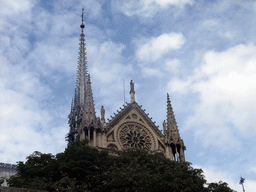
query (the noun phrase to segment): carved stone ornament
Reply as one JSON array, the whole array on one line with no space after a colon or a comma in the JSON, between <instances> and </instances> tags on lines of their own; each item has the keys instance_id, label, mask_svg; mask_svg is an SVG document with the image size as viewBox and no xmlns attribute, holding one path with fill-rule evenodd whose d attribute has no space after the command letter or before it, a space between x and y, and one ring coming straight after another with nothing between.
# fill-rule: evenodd
<instances>
[{"instance_id":1,"label":"carved stone ornament","mask_svg":"<svg viewBox=\"0 0 256 192\"><path fill-rule=\"evenodd\" d=\"M135 120L136 119L139 117L135 114L132 114L132 116Z\"/></svg>"},{"instance_id":2,"label":"carved stone ornament","mask_svg":"<svg viewBox=\"0 0 256 192\"><path fill-rule=\"evenodd\" d=\"M118 130L117 134L119 143L124 149L131 148L143 148L148 150L152 150L154 147L154 139L152 135L148 129L142 125L133 122L129 122L122 125L118 128Z\"/></svg>"}]
</instances>

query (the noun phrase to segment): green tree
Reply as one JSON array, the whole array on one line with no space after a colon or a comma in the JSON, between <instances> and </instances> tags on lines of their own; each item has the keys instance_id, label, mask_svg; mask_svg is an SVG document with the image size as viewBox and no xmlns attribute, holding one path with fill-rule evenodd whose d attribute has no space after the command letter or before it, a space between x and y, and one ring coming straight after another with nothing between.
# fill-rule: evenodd
<instances>
[{"instance_id":1,"label":"green tree","mask_svg":"<svg viewBox=\"0 0 256 192\"><path fill-rule=\"evenodd\" d=\"M34 189L53 191L99 191L102 187L103 178L102 175L105 170L104 168L107 161L106 161L108 153L104 151L99 151L95 148L92 148L87 145L87 142L77 142L73 145L68 147L65 151L54 156L50 154L43 154L39 152L35 152L31 155L27 157L27 161L25 163L21 162L18 163L17 174L11 177L8 181L9 187L20 187Z\"/></svg>"},{"instance_id":2,"label":"green tree","mask_svg":"<svg viewBox=\"0 0 256 192\"><path fill-rule=\"evenodd\" d=\"M131 149L115 152L113 151L109 152L90 147L85 140L84 142L77 142L73 145L66 148L65 151L54 156L50 154L44 154L39 152L35 152L31 155L27 157L27 162L18 162L17 174L7 180L8 184L13 187L19 187L51 191L77 191L111 191L115 192L120 191L147 191L151 192L158 191L187 192L203 192L224 191L228 187L226 183L220 183L216 184L212 183L205 187L206 182L202 169L194 169L189 162L177 162L166 159L162 153L155 153L139 149Z\"/></svg>"},{"instance_id":3,"label":"green tree","mask_svg":"<svg viewBox=\"0 0 256 192\"><path fill-rule=\"evenodd\" d=\"M180 163L166 159L162 153L150 153L147 151L140 149L129 149L125 151L118 152L118 156L112 156L113 160L111 166L109 167L109 171L106 190L115 191L172 191L176 192L181 191L191 191L189 192L198 191L206 191L203 185L205 184L205 180L201 169L194 169L189 165L191 164L186 162Z\"/></svg>"},{"instance_id":4,"label":"green tree","mask_svg":"<svg viewBox=\"0 0 256 192\"><path fill-rule=\"evenodd\" d=\"M70 187L73 183L76 187L76 191L83 191L87 190L96 191L100 191L104 185L104 175L106 175L107 171L109 155L106 151L100 151L87 145L87 141L83 141L81 142L77 142L73 145L70 146L62 153L57 154L56 157L60 166L59 169L63 179L64 179L60 186L65 186L66 181Z\"/></svg>"},{"instance_id":5,"label":"green tree","mask_svg":"<svg viewBox=\"0 0 256 192\"><path fill-rule=\"evenodd\" d=\"M230 188L229 188L227 183L225 182L220 181L217 183L212 183L208 184L208 192L234 192L234 190L233 190Z\"/></svg>"},{"instance_id":6,"label":"green tree","mask_svg":"<svg viewBox=\"0 0 256 192\"><path fill-rule=\"evenodd\" d=\"M4 183L5 179L5 177L0 177L0 186Z\"/></svg>"},{"instance_id":7,"label":"green tree","mask_svg":"<svg viewBox=\"0 0 256 192\"><path fill-rule=\"evenodd\" d=\"M7 180L9 186L12 187L20 187L33 189L46 190L52 190L52 186L54 181L60 179L60 175L58 172L58 168L59 166L57 162L55 157L51 154L44 154L37 151L34 152L34 153L27 157L27 161L25 163L21 162L18 163L17 170L17 174L10 177L11 178Z\"/></svg>"}]
</instances>

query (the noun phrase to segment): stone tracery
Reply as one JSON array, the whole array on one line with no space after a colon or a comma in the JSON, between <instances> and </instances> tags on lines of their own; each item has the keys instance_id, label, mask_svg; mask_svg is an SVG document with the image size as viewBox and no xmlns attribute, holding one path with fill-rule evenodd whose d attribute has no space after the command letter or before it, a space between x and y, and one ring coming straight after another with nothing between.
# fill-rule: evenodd
<instances>
[{"instance_id":1,"label":"stone tracery","mask_svg":"<svg viewBox=\"0 0 256 192\"><path fill-rule=\"evenodd\" d=\"M144 148L148 150L151 150L154 145L154 140L150 132L143 126L137 123L131 122L130 122L120 126L118 130L118 140L119 140L122 147L126 149L129 148L135 148L139 147L140 148Z\"/></svg>"}]
</instances>

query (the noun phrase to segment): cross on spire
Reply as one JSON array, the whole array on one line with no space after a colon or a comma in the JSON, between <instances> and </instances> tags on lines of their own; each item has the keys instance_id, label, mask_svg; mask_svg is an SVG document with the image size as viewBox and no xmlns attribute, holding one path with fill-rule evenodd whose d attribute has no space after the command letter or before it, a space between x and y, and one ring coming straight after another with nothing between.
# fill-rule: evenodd
<instances>
[{"instance_id":1,"label":"cross on spire","mask_svg":"<svg viewBox=\"0 0 256 192\"><path fill-rule=\"evenodd\" d=\"M82 24L80 26L82 29L82 31L84 27L85 27L83 23L84 19L83 21L84 9L83 7L82 10L82 16L81 14L82 20Z\"/></svg>"}]
</instances>

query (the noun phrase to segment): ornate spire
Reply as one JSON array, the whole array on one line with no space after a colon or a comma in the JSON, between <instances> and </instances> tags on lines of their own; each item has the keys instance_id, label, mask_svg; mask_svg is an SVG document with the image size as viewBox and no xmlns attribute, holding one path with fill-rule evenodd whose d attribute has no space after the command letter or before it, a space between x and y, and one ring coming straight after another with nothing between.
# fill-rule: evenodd
<instances>
[{"instance_id":1,"label":"ornate spire","mask_svg":"<svg viewBox=\"0 0 256 192\"><path fill-rule=\"evenodd\" d=\"M177 125L174 114L173 109L171 105L169 94L167 92L167 131L168 141L174 141L176 143L180 137Z\"/></svg>"},{"instance_id":2,"label":"ornate spire","mask_svg":"<svg viewBox=\"0 0 256 192\"><path fill-rule=\"evenodd\" d=\"M83 116L83 121L84 121L88 124L95 123L96 121L96 114L94 104L92 92L91 85L90 74L88 74L87 84L86 89L85 100Z\"/></svg>"},{"instance_id":3,"label":"ornate spire","mask_svg":"<svg viewBox=\"0 0 256 192\"><path fill-rule=\"evenodd\" d=\"M85 98L85 94L87 83L87 62L86 51L85 36L83 30L84 26L85 27L83 23L83 16L84 12L82 12L82 23L80 26L82 30L80 36L80 41L79 56L77 74L77 81L75 97L75 106L80 106L80 107L84 104Z\"/></svg>"},{"instance_id":4,"label":"ornate spire","mask_svg":"<svg viewBox=\"0 0 256 192\"><path fill-rule=\"evenodd\" d=\"M84 16L84 8L82 11L82 24L80 25L81 29L79 48L79 55L77 67L77 76L75 92L74 100L72 102L71 107L71 111L69 117L70 131L68 135L68 140L70 145L80 138L76 138L77 129L80 129L82 121L89 122L89 123L94 122L96 121L94 104L92 96L90 77L88 74L87 69L87 65L86 48L85 37L83 29L85 28L83 14Z\"/></svg>"}]
</instances>

